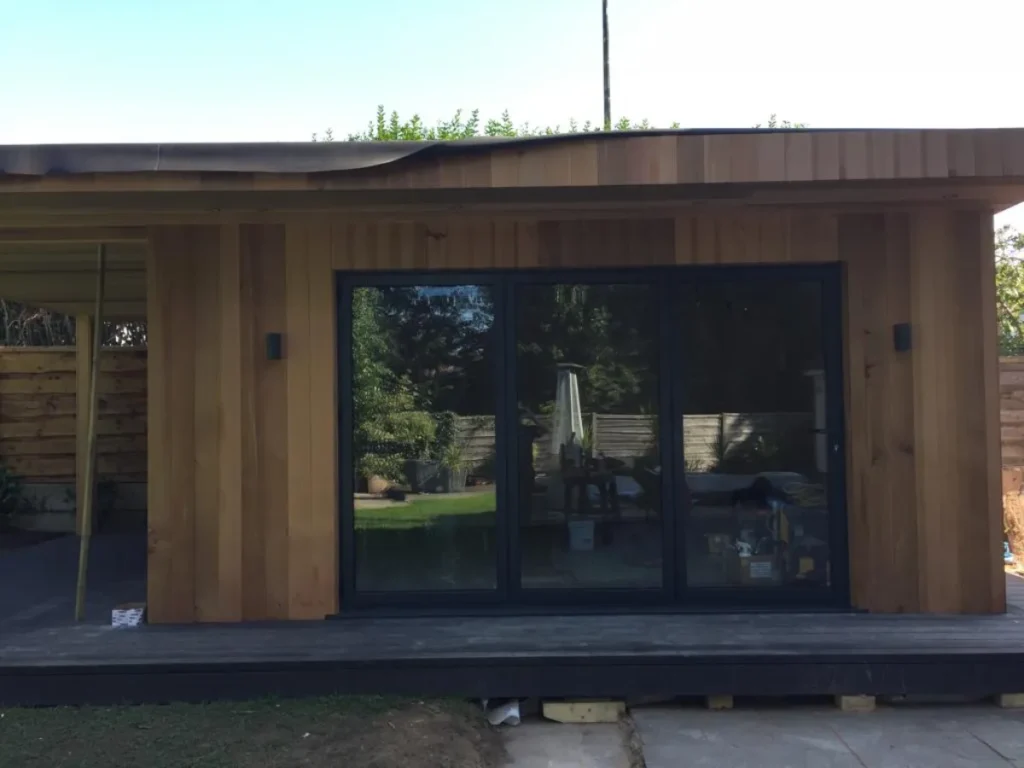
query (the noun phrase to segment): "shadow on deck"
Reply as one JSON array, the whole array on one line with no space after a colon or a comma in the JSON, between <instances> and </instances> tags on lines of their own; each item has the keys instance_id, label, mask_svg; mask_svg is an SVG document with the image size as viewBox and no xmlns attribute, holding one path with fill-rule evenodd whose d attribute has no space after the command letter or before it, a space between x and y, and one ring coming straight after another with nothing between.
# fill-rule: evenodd
<instances>
[{"instance_id":1,"label":"shadow on deck","mask_svg":"<svg viewBox=\"0 0 1024 768\"><path fill-rule=\"evenodd\" d=\"M4 548L0 549L0 627L4 635L32 629L71 626L74 622L74 605L80 541L74 535L65 535L42 541L28 541L26 546L17 546L17 537L29 538L29 534L4 533ZM86 621L91 624L110 624L111 609L122 603L145 601L146 592L146 542L144 534L95 535L91 541L86 608Z\"/></svg>"}]
</instances>

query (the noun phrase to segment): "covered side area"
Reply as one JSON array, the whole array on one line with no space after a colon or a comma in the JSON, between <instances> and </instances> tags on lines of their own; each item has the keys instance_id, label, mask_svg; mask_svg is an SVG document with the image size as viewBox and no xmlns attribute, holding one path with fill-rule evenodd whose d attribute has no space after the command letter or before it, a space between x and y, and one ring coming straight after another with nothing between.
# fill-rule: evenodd
<instances>
[{"instance_id":1,"label":"covered side area","mask_svg":"<svg viewBox=\"0 0 1024 768\"><path fill-rule=\"evenodd\" d=\"M1024 200L1024 129L999 130L654 132L447 143L0 147L0 248L17 248L25 268L1 294L88 315L95 290L87 267L103 242L109 257L109 315L147 319L148 614L151 624L343 618L374 612L622 612L636 602L653 611L783 609L939 614L1004 613L992 213ZM444 376L481 364L460 386L494 377L492 390L431 390L394 345L359 362L361 322L373 320L400 342L414 312L446 302L463 308L445 315L446 334L480 353L429 365ZM546 352L566 345L530 318L580 306L589 312L577 358L604 343L634 389L595 385L601 355L569 360ZM582 364L578 429L599 430L562 439L523 437L553 416L554 364ZM446 413L478 428L474 462L435 450ZM436 463L463 480L421 502L411 486L408 462ZM359 409L368 375L388 382L391 406ZM784 430L793 424L793 452L764 448ZM746 342L746 356L722 357L729 338ZM456 349L440 332L431 343Z\"/></svg>"},{"instance_id":2,"label":"covered side area","mask_svg":"<svg viewBox=\"0 0 1024 768\"><path fill-rule=\"evenodd\" d=\"M4 487L0 539L0 619L6 631L84 621L109 624L114 607L145 600L146 468L145 229L92 228L51 230L5 228L0 238L0 296L4 301L7 345L0 348L0 459ZM89 534L85 548L80 539Z\"/></svg>"}]
</instances>

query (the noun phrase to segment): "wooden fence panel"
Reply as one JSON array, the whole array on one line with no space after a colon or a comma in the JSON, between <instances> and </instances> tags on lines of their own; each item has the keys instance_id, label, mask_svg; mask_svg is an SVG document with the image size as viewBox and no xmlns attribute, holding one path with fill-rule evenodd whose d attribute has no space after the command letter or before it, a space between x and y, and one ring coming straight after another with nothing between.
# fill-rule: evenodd
<instances>
[{"instance_id":1,"label":"wooden fence panel","mask_svg":"<svg viewBox=\"0 0 1024 768\"><path fill-rule=\"evenodd\" d=\"M1002 357L1000 361L1000 397L1002 464L1006 466L1024 466L1024 357Z\"/></svg>"},{"instance_id":2,"label":"wooden fence panel","mask_svg":"<svg viewBox=\"0 0 1024 768\"><path fill-rule=\"evenodd\" d=\"M0 462L8 471L30 483L74 483L76 462L76 350L72 347L32 348L0 347ZM103 351L100 364L97 469L100 481L134 482L146 480L146 349L110 348Z\"/></svg>"},{"instance_id":3,"label":"wooden fence panel","mask_svg":"<svg viewBox=\"0 0 1024 768\"><path fill-rule=\"evenodd\" d=\"M686 415L684 419L684 454L687 468L691 471L708 471L729 451L754 436L768 437L781 435L794 429L807 428L808 447L812 445L813 415L805 413L772 413L750 414L723 413ZM605 414L583 413L584 427L592 437L594 450L612 458L628 460L651 455L656 445L657 416L646 414ZM457 416L457 433L462 443L464 460L472 468L492 458L495 445L494 420L493 416ZM535 440L534 456L537 467L550 466L552 458L550 437L542 436ZM547 426L548 419L541 418L541 426Z\"/></svg>"}]
</instances>

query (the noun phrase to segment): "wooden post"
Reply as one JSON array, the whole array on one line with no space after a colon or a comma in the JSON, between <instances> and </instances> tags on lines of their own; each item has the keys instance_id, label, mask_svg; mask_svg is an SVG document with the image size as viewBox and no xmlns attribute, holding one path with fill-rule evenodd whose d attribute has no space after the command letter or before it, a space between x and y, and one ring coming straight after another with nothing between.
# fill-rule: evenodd
<instances>
[{"instance_id":1,"label":"wooden post","mask_svg":"<svg viewBox=\"0 0 1024 768\"><path fill-rule=\"evenodd\" d=\"M89 387L87 440L84 479L84 490L80 520L80 544L75 607L75 621L82 621L85 617L85 603L89 548L92 526L92 516L95 493L98 381L100 365L99 357L102 345L103 309L106 257L106 245L100 244L97 250L97 268L96 301L93 319L92 356Z\"/></svg>"},{"instance_id":2,"label":"wooden post","mask_svg":"<svg viewBox=\"0 0 1024 768\"><path fill-rule=\"evenodd\" d=\"M75 445L76 455L76 483L75 530L78 535L83 534L82 519L86 493L87 457L89 449L88 437L90 413L91 409L89 400L93 366L93 316L84 313L76 316L75 324L76 342L76 437Z\"/></svg>"}]
</instances>

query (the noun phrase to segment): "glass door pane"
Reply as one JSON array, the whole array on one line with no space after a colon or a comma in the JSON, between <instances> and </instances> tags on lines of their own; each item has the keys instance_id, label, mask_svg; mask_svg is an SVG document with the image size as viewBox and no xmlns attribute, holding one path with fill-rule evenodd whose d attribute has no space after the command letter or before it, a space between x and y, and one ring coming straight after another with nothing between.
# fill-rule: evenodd
<instances>
[{"instance_id":1,"label":"glass door pane","mask_svg":"<svg viewBox=\"0 0 1024 768\"><path fill-rule=\"evenodd\" d=\"M495 375L497 356L493 291L487 285L354 287L352 298L352 459L347 471L353 472L355 584L357 591L391 592L495 589L497 584L496 499L498 488L495 433L497 397Z\"/></svg>"},{"instance_id":2,"label":"glass door pane","mask_svg":"<svg viewBox=\"0 0 1024 768\"><path fill-rule=\"evenodd\" d=\"M516 285L513 313L516 336L517 451L518 503L512 523L518 527L522 587L529 589L619 588L657 588L663 584L663 553L659 411L660 318L657 286L646 284L534 284Z\"/></svg>"},{"instance_id":3,"label":"glass door pane","mask_svg":"<svg viewBox=\"0 0 1024 768\"><path fill-rule=\"evenodd\" d=\"M686 574L688 587L730 587L768 590L783 587L824 588L830 584L829 512L827 494L830 467L826 423L826 390L821 282L812 281L753 280L730 282L717 280L684 286L679 298L682 344L683 453L685 465L684 505Z\"/></svg>"}]
</instances>

